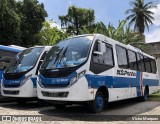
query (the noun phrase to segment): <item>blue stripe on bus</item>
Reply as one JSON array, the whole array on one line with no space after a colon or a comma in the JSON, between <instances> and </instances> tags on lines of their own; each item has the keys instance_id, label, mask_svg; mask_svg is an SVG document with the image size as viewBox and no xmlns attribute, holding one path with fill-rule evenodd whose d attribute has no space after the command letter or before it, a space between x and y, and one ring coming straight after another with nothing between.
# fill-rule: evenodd
<instances>
[{"instance_id":1,"label":"blue stripe on bus","mask_svg":"<svg viewBox=\"0 0 160 124\"><path fill-rule=\"evenodd\" d=\"M18 87L22 82L25 78L25 76L20 77L19 79L13 80L7 80L3 78L3 81L4 85L9 85L7 86L12 85L16 85Z\"/></svg>"},{"instance_id":2,"label":"blue stripe on bus","mask_svg":"<svg viewBox=\"0 0 160 124\"><path fill-rule=\"evenodd\" d=\"M72 77L73 77L77 75L76 71L75 71L66 77L50 78L47 78L43 77L40 73L39 77L42 81L42 84L45 85L59 85L64 84L62 85L69 84L70 81Z\"/></svg>"},{"instance_id":3,"label":"blue stripe on bus","mask_svg":"<svg viewBox=\"0 0 160 124\"><path fill-rule=\"evenodd\" d=\"M37 78L31 78L32 84L33 82L33 87L36 88L37 87L36 80L37 82Z\"/></svg>"},{"instance_id":4,"label":"blue stripe on bus","mask_svg":"<svg viewBox=\"0 0 160 124\"><path fill-rule=\"evenodd\" d=\"M136 81L137 85L136 86L137 96L141 96L141 92L140 83L140 78L141 72L139 71L137 71L136 76Z\"/></svg>"},{"instance_id":5,"label":"blue stripe on bus","mask_svg":"<svg viewBox=\"0 0 160 124\"><path fill-rule=\"evenodd\" d=\"M0 81L2 78L3 72L4 71L0 70ZM1 84L1 80L0 82Z\"/></svg>"},{"instance_id":6,"label":"blue stripe on bus","mask_svg":"<svg viewBox=\"0 0 160 124\"><path fill-rule=\"evenodd\" d=\"M105 86L109 88L120 88L135 87L137 88L137 96L141 96L140 85L140 74L138 71L137 76L137 78L121 77L106 76L102 76L92 75L86 74L85 76L88 82L88 87L92 87L97 89L101 86ZM159 84L159 80L153 79L143 79L143 86L147 86L145 85L152 86L158 86Z\"/></svg>"},{"instance_id":7,"label":"blue stripe on bus","mask_svg":"<svg viewBox=\"0 0 160 124\"><path fill-rule=\"evenodd\" d=\"M17 52L17 53L22 51L22 50L14 48L7 46L0 45L0 49L10 51Z\"/></svg>"}]
</instances>

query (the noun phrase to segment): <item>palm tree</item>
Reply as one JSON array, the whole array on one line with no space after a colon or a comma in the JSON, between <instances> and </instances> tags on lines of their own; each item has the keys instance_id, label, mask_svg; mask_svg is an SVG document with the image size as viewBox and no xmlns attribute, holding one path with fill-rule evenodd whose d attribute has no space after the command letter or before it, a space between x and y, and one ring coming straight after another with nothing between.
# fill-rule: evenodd
<instances>
[{"instance_id":1,"label":"palm tree","mask_svg":"<svg viewBox=\"0 0 160 124\"><path fill-rule=\"evenodd\" d=\"M134 30L139 32L142 36L143 35L145 30L145 25L147 28L149 32L149 24L153 24L154 17L151 15L155 14L151 11L149 10L154 7L152 2L147 2L149 3L144 4L144 0L134 0L136 1L131 1L130 3L133 8L132 9L128 9L125 13L127 14L131 13L130 14L126 19L126 20L130 20L129 25L132 25L134 22Z\"/></svg>"}]
</instances>

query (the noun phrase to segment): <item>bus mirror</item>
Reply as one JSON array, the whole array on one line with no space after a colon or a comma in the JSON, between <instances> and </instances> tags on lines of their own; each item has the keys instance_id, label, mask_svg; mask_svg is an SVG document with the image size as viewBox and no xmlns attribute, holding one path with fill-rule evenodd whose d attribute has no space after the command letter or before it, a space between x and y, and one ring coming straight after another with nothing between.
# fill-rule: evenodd
<instances>
[{"instance_id":1,"label":"bus mirror","mask_svg":"<svg viewBox=\"0 0 160 124\"><path fill-rule=\"evenodd\" d=\"M98 51L97 51L92 52L96 55L103 55L103 53Z\"/></svg>"},{"instance_id":2,"label":"bus mirror","mask_svg":"<svg viewBox=\"0 0 160 124\"><path fill-rule=\"evenodd\" d=\"M43 60L40 60L39 62L40 66L43 62Z\"/></svg>"},{"instance_id":3,"label":"bus mirror","mask_svg":"<svg viewBox=\"0 0 160 124\"><path fill-rule=\"evenodd\" d=\"M99 42L98 49L98 51L102 53L102 54L106 52L106 48L105 43L101 42Z\"/></svg>"}]
</instances>

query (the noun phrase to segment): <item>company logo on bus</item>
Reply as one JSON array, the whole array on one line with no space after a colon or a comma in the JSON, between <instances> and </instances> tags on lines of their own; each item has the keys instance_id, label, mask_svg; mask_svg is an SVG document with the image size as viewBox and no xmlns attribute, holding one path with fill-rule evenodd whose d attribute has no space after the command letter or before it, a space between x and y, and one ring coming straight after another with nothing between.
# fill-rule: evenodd
<instances>
[{"instance_id":1,"label":"company logo on bus","mask_svg":"<svg viewBox=\"0 0 160 124\"><path fill-rule=\"evenodd\" d=\"M68 79L52 79L52 83L54 84L61 83L65 83L69 81Z\"/></svg>"},{"instance_id":2,"label":"company logo on bus","mask_svg":"<svg viewBox=\"0 0 160 124\"><path fill-rule=\"evenodd\" d=\"M11 81L8 83L13 84L17 84L21 82L19 81Z\"/></svg>"},{"instance_id":3,"label":"company logo on bus","mask_svg":"<svg viewBox=\"0 0 160 124\"><path fill-rule=\"evenodd\" d=\"M121 69L123 70L117 70L117 75L123 75L132 76L136 76L136 73L135 72L131 72L126 70Z\"/></svg>"}]
</instances>

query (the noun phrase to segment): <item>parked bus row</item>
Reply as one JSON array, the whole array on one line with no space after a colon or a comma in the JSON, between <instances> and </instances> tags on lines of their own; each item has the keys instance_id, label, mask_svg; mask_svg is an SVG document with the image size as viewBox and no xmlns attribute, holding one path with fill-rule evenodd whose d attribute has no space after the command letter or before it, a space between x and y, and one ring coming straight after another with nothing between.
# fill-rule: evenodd
<instances>
[{"instance_id":1,"label":"parked bus row","mask_svg":"<svg viewBox=\"0 0 160 124\"><path fill-rule=\"evenodd\" d=\"M150 94L155 92L158 90L159 82L158 72L156 64L155 58L130 45L125 45L119 42L100 34L89 34L87 35L82 35L69 38L59 43L54 46L42 46L32 47L25 50L20 53L14 57L9 65L5 70L1 82L1 92L2 96L13 97L19 98L18 102L22 102L21 98L22 99L27 98L37 97L42 100L54 103L52 104L57 108L63 108L69 104L80 104L87 103L90 108L94 113L103 111L105 105L109 102L132 98L139 97L143 100L146 100Z\"/></svg>"}]
</instances>

